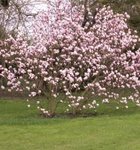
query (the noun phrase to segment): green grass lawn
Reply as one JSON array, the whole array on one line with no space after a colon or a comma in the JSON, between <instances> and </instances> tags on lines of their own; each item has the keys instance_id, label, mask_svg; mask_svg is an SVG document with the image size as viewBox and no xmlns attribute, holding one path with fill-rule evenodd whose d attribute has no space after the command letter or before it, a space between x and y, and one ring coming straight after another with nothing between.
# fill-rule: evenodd
<instances>
[{"instance_id":1,"label":"green grass lawn","mask_svg":"<svg viewBox=\"0 0 140 150\"><path fill-rule=\"evenodd\" d=\"M21 100L7 100L1 99L0 102L0 150L140 150L140 108L132 106L128 109L124 109L116 110L114 108L110 109L108 107L104 106L98 110L97 116L95 116L84 118L71 118L65 117L49 119L45 119L40 117L37 112L34 108L28 109L25 101Z\"/></svg>"}]
</instances>

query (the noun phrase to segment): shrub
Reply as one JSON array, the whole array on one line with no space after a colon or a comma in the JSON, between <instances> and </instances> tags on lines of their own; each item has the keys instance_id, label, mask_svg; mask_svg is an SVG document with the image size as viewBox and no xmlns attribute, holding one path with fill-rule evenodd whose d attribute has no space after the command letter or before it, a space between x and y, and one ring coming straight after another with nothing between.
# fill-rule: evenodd
<instances>
[{"instance_id":1,"label":"shrub","mask_svg":"<svg viewBox=\"0 0 140 150\"><path fill-rule=\"evenodd\" d=\"M37 102L37 107L45 117L53 117L58 103L66 102L58 98L61 93L65 94L67 102L67 110L75 114L79 113L84 109L95 109L99 105L96 99L97 96L102 98L102 103L109 103L112 99L116 100L118 104L121 103L127 108L128 100L140 105L139 93L140 81L139 79L140 75L140 50L134 51L136 45L139 39L137 35L131 31L126 22L129 17L128 13L122 14L114 13L110 7L104 7L101 9L97 9L97 12L95 16L88 10L88 7L82 5L73 7L69 1L57 0L53 4L48 3L47 11L39 14L34 25L32 41L30 44L19 36L15 39L11 37L1 44L1 48L0 57L7 65L0 64L0 74L2 78L6 78L9 92L12 90L23 91L27 90L29 93L29 97L41 96L42 94L47 96L48 106L46 110L38 100ZM124 90L127 89L132 90L127 96L119 93ZM2 84L1 88L5 88Z\"/></svg>"}]
</instances>

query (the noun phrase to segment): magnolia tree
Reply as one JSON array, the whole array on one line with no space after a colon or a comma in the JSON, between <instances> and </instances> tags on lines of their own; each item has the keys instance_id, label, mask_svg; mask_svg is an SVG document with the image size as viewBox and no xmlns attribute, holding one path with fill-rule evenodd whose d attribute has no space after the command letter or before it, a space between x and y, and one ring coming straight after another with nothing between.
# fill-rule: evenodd
<instances>
[{"instance_id":1,"label":"magnolia tree","mask_svg":"<svg viewBox=\"0 0 140 150\"><path fill-rule=\"evenodd\" d=\"M3 90L7 88L9 92L13 90L20 91L26 91L29 93L29 97L33 97L42 95L46 96L47 105L45 108L42 102L37 101L37 107L45 117L54 117L58 103L65 103L66 111L72 112L74 114L80 113L84 109L95 109L99 106L97 98L99 96L103 103L109 103L115 100L117 105L115 109L119 109L119 104L123 104L124 107L128 108L128 101L131 101L140 107L140 50L136 50L135 47L140 38L128 27L127 22L129 16L127 13L123 14L118 14L113 12L110 7L105 6L97 11L95 16L88 8L82 5L78 6L71 5L71 3L67 0L56 0L48 3L46 11L37 16L33 29L33 34L31 42L18 36L16 39L9 36L9 38L0 44L1 49L0 54L0 60L2 60L0 66L0 77L2 79L1 87ZM126 90L129 91L126 95ZM61 95L64 95L63 100Z\"/></svg>"}]
</instances>

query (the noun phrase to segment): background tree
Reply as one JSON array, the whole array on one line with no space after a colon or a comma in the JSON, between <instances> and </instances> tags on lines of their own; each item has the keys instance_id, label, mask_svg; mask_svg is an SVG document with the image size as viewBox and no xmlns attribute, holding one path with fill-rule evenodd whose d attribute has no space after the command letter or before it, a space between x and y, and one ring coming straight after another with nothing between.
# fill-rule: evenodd
<instances>
[{"instance_id":1,"label":"background tree","mask_svg":"<svg viewBox=\"0 0 140 150\"><path fill-rule=\"evenodd\" d=\"M36 2L32 0L16 0L6 1L2 0L1 3L2 4L0 8L0 25L6 34L7 33L12 33L13 35L18 33L19 32L23 34L25 34L25 36L28 36L28 34L30 31L30 29L29 29L32 24L32 22L37 14L37 12L33 11L36 4ZM9 7L6 7L7 6Z\"/></svg>"}]
</instances>

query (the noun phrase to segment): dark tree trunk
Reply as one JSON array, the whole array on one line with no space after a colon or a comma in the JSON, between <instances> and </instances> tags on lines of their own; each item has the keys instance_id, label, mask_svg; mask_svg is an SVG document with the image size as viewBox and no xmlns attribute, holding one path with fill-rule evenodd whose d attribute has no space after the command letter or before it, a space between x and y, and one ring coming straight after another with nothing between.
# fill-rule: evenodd
<instances>
[{"instance_id":1,"label":"dark tree trunk","mask_svg":"<svg viewBox=\"0 0 140 150\"><path fill-rule=\"evenodd\" d=\"M0 0L1 5L5 8L8 8L9 6L9 1L11 0Z\"/></svg>"}]
</instances>

